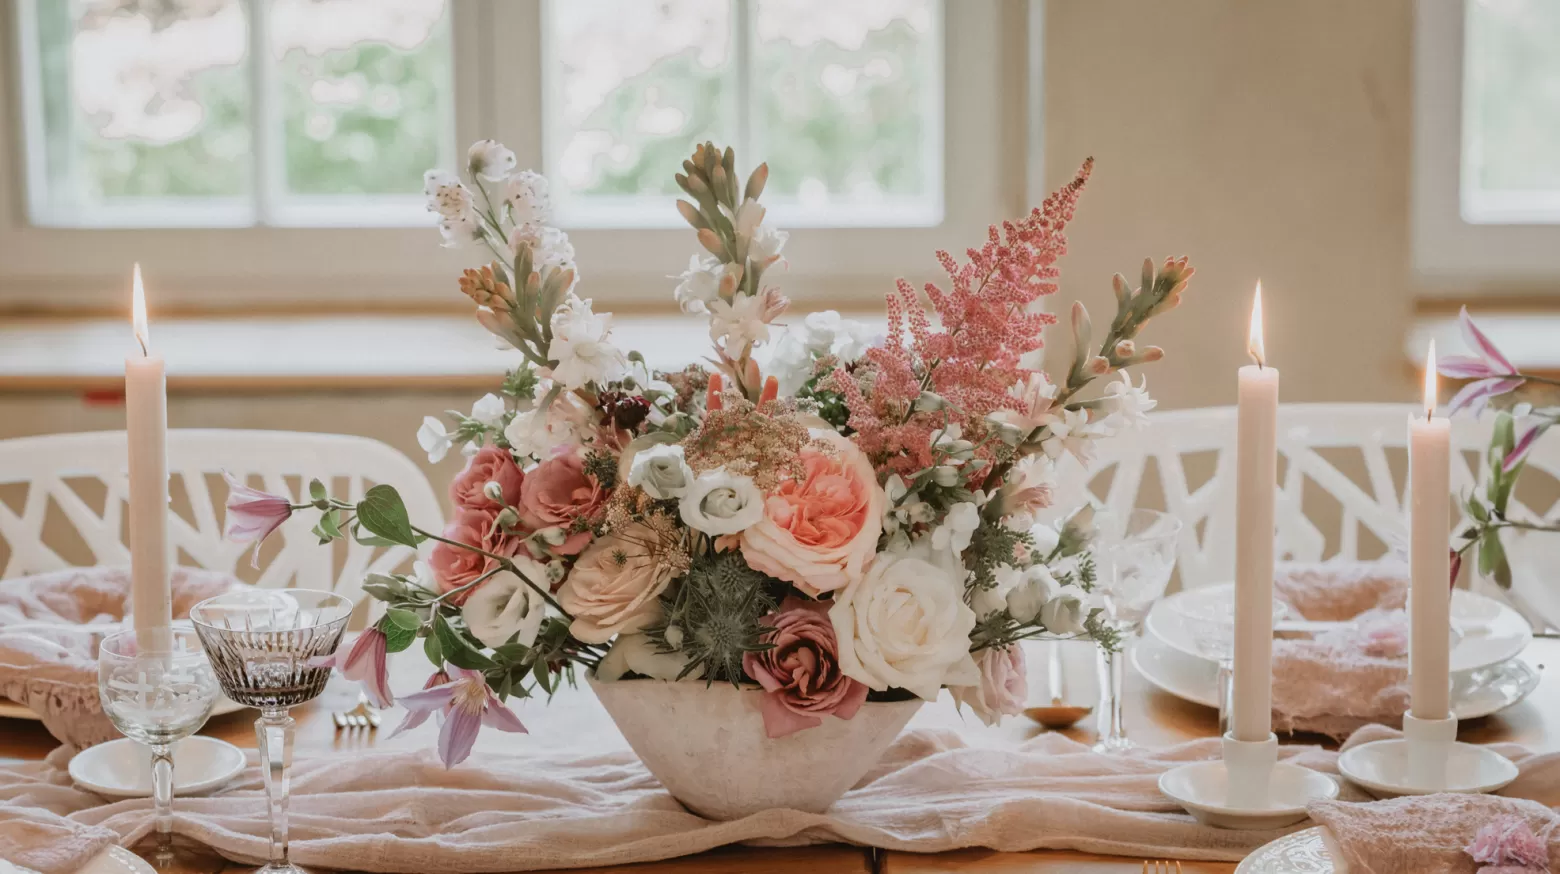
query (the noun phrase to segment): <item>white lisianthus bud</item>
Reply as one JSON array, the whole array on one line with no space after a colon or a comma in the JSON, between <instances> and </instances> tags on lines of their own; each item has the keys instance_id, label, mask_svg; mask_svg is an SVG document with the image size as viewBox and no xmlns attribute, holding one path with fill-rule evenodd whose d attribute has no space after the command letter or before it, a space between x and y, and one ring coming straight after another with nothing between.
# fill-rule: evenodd
<instances>
[{"instance_id":1,"label":"white lisianthus bud","mask_svg":"<svg viewBox=\"0 0 1560 874\"><path fill-rule=\"evenodd\" d=\"M561 526L553 526L538 530L535 535L545 543L550 546L556 547L561 545L567 540L567 533Z\"/></svg>"},{"instance_id":2,"label":"white lisianthus bud","mask_svg":"<svg viewBox=\"0 0 1560 874\"><path fill-rule=\"evenodd\" d=\"M924 412L935 412L946 408L947 402L939 395L930 391L922 391L914 403L914 410Z\"/></svg>"},{"instance_id":3,"label":"white lisianthus bud","mask_svg":"<svg viewBox=\"0 0 1560 874\"><path fill-rule=\"evenodd\" d=\"M932 478L937 485L950 488L956 486L960 480L960 474L957 468L949 465L939 465L933 469Z\"/></svg>"},{"instance_id":4,"label":"white lisianthus bud","mask_svg":"<svg viewBox=\"0 0 1560 874\"><path fill-rule=\"evenodd\" d=\"M499 482L490 480L483 485L483 495L496 503L503 504L505 499L503 487Z\"/></svg>"},{"instance_id":5,"label":"white lisianthus bud","mask_svg":"<svg viewBox=\"0 0 1560 874\"><path fill-rule=\"evenodd\" d=\"M684 638L684 633L680 626L674 625L668 625L665 630L663 635L666 643L674 648L679 648Z\"/></svg>"},{"instance_id":6,"label":"white lisianthus bud","mask_svg":"<svg viewBox=\"0 0 1560 874\"><path fill-rule=\"evenodd\" d=\"M505 507L497 516L494 523L502 530L509 530L514 528L519 522L519 516L513 507ZM501 491L499 500L502 500Z\"/></svg>"}]
</instances>

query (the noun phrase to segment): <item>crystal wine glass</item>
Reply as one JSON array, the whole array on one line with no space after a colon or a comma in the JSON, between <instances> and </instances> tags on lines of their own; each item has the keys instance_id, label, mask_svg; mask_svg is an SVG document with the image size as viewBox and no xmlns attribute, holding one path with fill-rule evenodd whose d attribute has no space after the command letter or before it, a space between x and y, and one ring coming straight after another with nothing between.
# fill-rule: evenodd
<instances>
[{"instance_id":1,"label":"crystal wine glass","mask_svg":"<svg viewBox=\"0 0 1560 874\"><path fill-rule=\"evenodd\" d=\"M99 689L102 710L123 735L150 747L157 844L155 860L161 869L173 863L172 825L173 763L172 745L199 730L209 717L218 693L218 683L200 641L192 631L174 629L169 652L140 651L134 631L122 631L107 636L98 647Z\"/></svg>"},{"instance_id":2,"label":"crystal wine glass","mask_svg":"<svg viewBox=\"0 0 1560 874\"><path fill-rule=\"evenodd\" d=\"M315 660L335 653L354 604L340 595L314 590L292 589L284 590L241 590L207 599L191 609L191 619L227 696L236 702L261 710L256 731L268 802L271 829L269 862L259 874L303 874L288 861L287 830L288 780L295 723L287 711L320 695L331 672Z\"/></svg>"},{"instance_id":3,"label":"crystal wine glass","mask_svg":"<svg viewBox=\"0 0 1560 874\"><path fill-rule=\"evenodd\" d=\"M1235 610L1233 588L1215 588L1186 595L1173 599L1175 618L1184 625L1199 655L1216 663L1218 668L1218 682L1219 736L1223 736L1228 730L1229 708L1232 692ZM1284 602L1274 597L1272 611L1272 623L1276 623L1287 615L1288 609Z\"/></svg>"},{"instance_id":4,"label":"crystal wine glass","mask_svg":"<svg viewBox=\"0 0 1560 874\"><path fill-rule=\"evenodd\" d=\"M1117 632L1123 645L1139 633L1150 608L1164 593L1175 565L1175 548L1183 525L1176 517L1157 511L1137 508L1122 518L1097 517L1098 529L1094 551L1097 562L1097 577L1094 591L1102 597L1103 625ZM1121 649L1098 648L1102 705L1099 716L1099 741L1094 748L1096 752L1119 753L1133 747L1124 727L1122 709L1123 663Z\"/></svg>"}]
</instances>

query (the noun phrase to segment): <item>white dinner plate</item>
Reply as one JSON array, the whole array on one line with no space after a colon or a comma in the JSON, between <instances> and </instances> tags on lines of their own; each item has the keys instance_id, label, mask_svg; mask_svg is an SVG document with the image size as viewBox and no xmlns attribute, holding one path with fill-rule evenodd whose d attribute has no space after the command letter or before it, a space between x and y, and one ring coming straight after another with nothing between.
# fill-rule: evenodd
<instances>
[{"instance_id":1,"label":"white dinner plate","mask_svg":"<svg viewBox=\"0 0 1560 874\"><path fill-rule=\"evenodd\" d=\"M1330 833L1325 827L1318 826L1292 833L1277 839L1255 850L1238 865L1235 874L1347 874L1348 866Z\"/></svg>"},{"instance_id":2,"label":"white dinner plate","mask_svg":"<svg viewBox=\"0 0 1560 874\"><path fill-rule=\"evenodd\" d=\"M90 861L78 874L156 874L154 867L127 849L117 846L111 846Z\"/></svg>"},{"instance_id":3,"label":"white dinner plate","mask_svg":"<svg viewBox=\"0 0 1560 874\"><path fill-rule=\"evenodd\" d=\"M41 717L26 706L6 698L0 698L0 718L11 718L38 721ZM217 716L224 715L245 709L244 706L220 694L213 706L211 716Z\"/></svg>"},{"instance_id":4,"label":"white dinner plate","mask_svg":"<svg viewBox=\"0 0 1560 874\"><path fill-rule=\"evenodd\" d=\"M100 795L119 798L150 797L153 791L149 748L128 739L119 739L87 748L71 759L68 770L76 785ZM217 788L241 772L246 764L244 753L232 744L213 738L198 735L176 742L173 747L175 794L189 795Z\"/></svg>"},{"instance_id":5,"label":"white dinner plate","mask_svg":"<svg viewBox=\"0 0 1560 874\"><path fill-rule=\"evenodd\" d=\"M1516 657L1532 642L1532 627L1516 610L1492 598L1457 588L1453 592L1451 602L1451 622L1458 635L1450 654L1450 669L1455 673L1498 665ZM1146 636L1154 637L1186 656L1213 664L1213 660L1199 654L1192 631L1184 621L1178 621L1177 603L1192 599L1233 599L1233 584L1227 583L1183 591L1163 598L1151 609L1145 621Z\"/></svg>"},{"instance_id":6,"label":"white dinner plate","mask_svg":"<svg viewBox=\"0 0 1560 874\"><path fill-rule=\"evenodd\" d=\"M1218 668L1214 663L1177 651L1161 641L1146 636L1137 640L1131 651L1132 663L1140 675L1152 685L1176 697L1212 708L1218 707ZM1471 719L1492 714L1520 702L1537 687L1540 679L1538 672L1521 659L1512 659L1494 666L1452 674L1452 705L1455 716L1460 719Z\"/></svg>"}]
</instances>

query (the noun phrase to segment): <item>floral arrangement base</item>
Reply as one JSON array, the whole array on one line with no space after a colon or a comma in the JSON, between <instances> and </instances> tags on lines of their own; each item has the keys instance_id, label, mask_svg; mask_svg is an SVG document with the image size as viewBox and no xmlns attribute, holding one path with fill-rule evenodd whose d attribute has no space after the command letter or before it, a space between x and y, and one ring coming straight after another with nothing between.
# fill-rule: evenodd
<instances>
[{"instance_id":1,"label":"floral arrangement base","mask_svg":"<svg viewBox=\"0 0 1560 874\"><path fill-rule=\"evenodd\" d=\"M768 738L759 706L763 691L689 680L675 682L647 679L600 682L591 674L589 684L627 741L651 773L689 810L712 820L729 821L777 807L822 813L860 780L879 759L924 702L918 698L893 702L866 702L849 721L827 716L818 727L779 738Z\"/></svg>"}]
</instances>

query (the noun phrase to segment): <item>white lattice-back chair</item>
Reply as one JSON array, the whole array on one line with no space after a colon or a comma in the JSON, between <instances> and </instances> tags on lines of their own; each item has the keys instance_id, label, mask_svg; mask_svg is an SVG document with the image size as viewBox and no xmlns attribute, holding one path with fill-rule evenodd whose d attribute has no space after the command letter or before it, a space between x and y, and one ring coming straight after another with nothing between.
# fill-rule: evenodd
<instances>
[{"instance_id":1,"label":"white lattice-back chair","mask_svg":"<svg viewBox=\"0 0 1560 874\"><path fill-rule=\"evenodd\" d=\"M246 574L251 547L222 537L227 487L220 474L227 469L253 486L305 503L308 480L321 479L336 497L356 501L374 484L388 484L400 491L413 524L436 529L442 514L436 494L416 463L382 442L355 436L273 431L177 429L168 432L171 508L167 528L176 563ZM127 565L130 553L124 544L127 448L122 430L30 437L0 441L0 539L9 554L0 575L5 578L60 569L75 564ZM390 572L406 564L413 551L406 547L376 548L353 543L322 547L310 531L319 513L297 512L267 541L257 586L334 590L357 601L366 574Z\"/></svg>"},{"instance_id":2,"label":"white lattice-back chair","mask_svg":"<svg viewBox=\"0 0 1560 874\"><path fill-rule=\"evenodd\" d=\"M1377 553L1406 541L1405 507L1407 420L1422 411L1406 404L1285 404L1278 411L1279 486L1275 511L1277 553L1282 560L1363 559L1361 544L1370 540ZM1193 587L1233 579L1235 510L1234 487L1236 408L1218 407L1151 413L1149 426L1104 441L1086 476L1091 493L1118 512L1137 506L1162 507L1183 520L1184 529L1178 565L1182 586ZM1560 483L1560 441L1546 438L1534 446L1523 482L1515 493L1510 514L1531 521L1560 518L1555 486ZM1453 420L1452 491L1466 494L1481 471L1480 459L1491 435L1493 415L1476 421L1461 416ZM1513 569L1555 567L1560 535L1524 536L1512 551ZM1075 471L1061 493L1077 495L1079 475ZM1158 476L1144 478L1151 466ZM1525 495L1540 504L1523 503Z\"/></svg>"}]
</instances>

